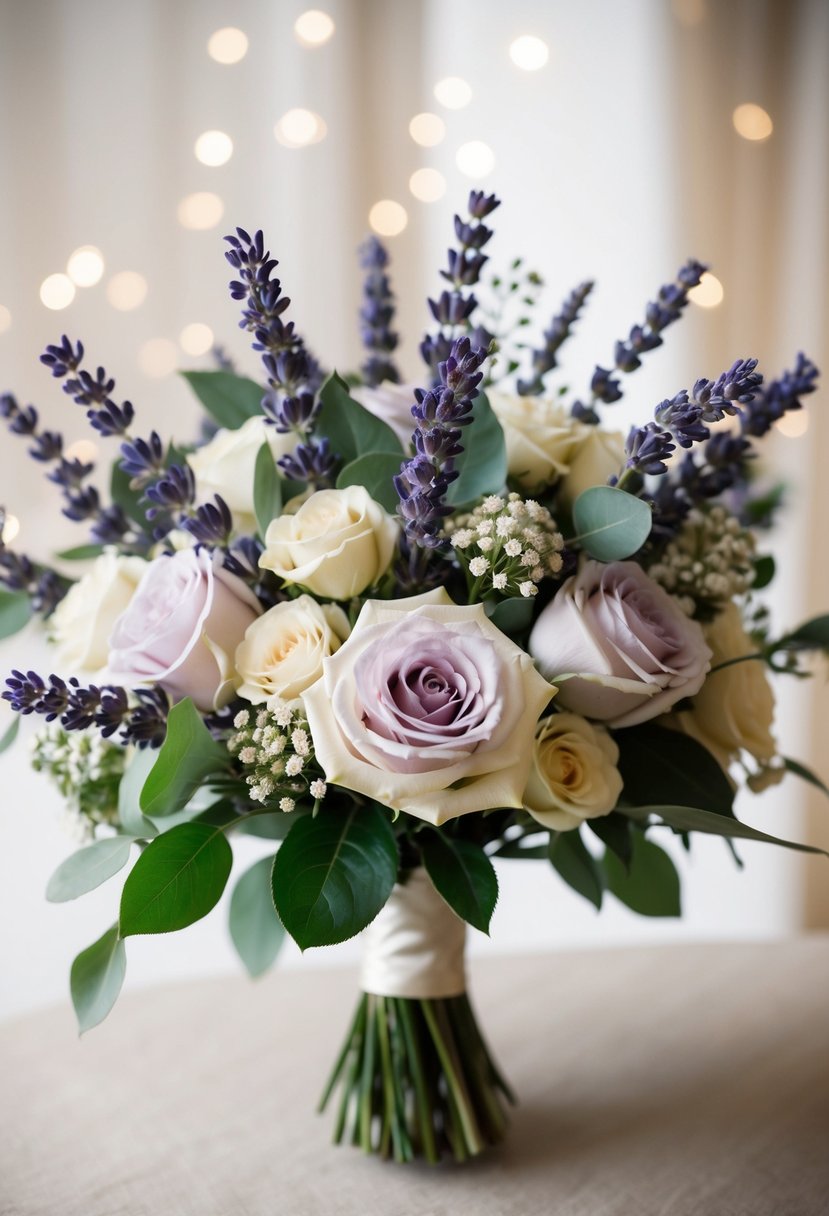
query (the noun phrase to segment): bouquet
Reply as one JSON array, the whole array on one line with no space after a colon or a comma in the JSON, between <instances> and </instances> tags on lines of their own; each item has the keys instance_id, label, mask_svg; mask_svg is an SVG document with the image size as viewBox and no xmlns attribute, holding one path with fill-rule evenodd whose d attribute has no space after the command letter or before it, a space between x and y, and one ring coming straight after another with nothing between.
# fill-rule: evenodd
<instances>
[{"instance_id":1,"label":"bouquet","mask_svg":"<svg viewBox=\"0 0 829 1216\"><path fill-rule=\"evenodd\" d=\"M0 622L4 636L41 616L62 674L13 670L2 695L16 713L44 719L32 742L34 767L56 781L86 839L49 880L48 899L71 900L126 869L118 921L73 961L70 990L82 1032L104 1019L122 986L129 937L177 931L210 913L232 873L232 838L247 833L271 842L270 853L236 879L230 903L230 934L250 974L263 973L288 932L302 949L336 944L367 929L362 995L322 1103L339 1094L335 1138L400 1161L470 1158L503 1137L510 1091L489 1052L465 991L465 925L488 931L499 890L492 858L540 859L597 908L608 892L645 916L679 914L678 872L658 840L673 833L690 850L695 832L807 848L748 827L733 814L736 788L761 789L790 772L820 785L806 767L777 753L769 672L800 674L803 652L829 649L827 615L773 638L760 593L775 573L760 541L781 499L754 475L757 440L816 387L817 368L802 353L780 378L765 382L751 357L664 399L626 435L612 428L612 411L631 375L681 316L706 267L687 261L578 397L552 375L594 284L577 285L534 348L523 341L542 280L518 258L503 276L484 273L497 198L473 191L466 216L456 216L443 291L428 303L434 324L423 340L420 388L400 383L387 250L373 237L361 249L366 282L360 317L366 356L358 374L326 373L296 328L261 232L229 235L230 291L262 363L263 383L240 376L220 349L217 370L184 373L208 415L201 437L142 435L107 370L87 364L83 345L64 336L41 359L116 452L107 494L90 482L94 466L65 454L61 434L40 428L37 409L3 395L0 412L62 494L64 515L88 527L88 541L49 565L0 545Z\"/></svg>"}]
</instances>

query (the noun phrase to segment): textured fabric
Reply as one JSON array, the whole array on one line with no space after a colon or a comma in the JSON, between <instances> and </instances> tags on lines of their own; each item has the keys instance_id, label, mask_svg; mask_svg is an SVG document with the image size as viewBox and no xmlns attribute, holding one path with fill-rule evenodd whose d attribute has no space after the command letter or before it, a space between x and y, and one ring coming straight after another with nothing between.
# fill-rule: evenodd
<instances>
[{"instance_id":1,"label":"textured fabric","mask_svg":"<svg viewBox=\"0 0 829 1216\"><path fill-rule=\"evenodd\" d=\"M346 971L277 972L255 987L234 978L149 990L125 997L107 1023L78 1042L66 1007L9 1024L0 1030L3 1086L0 1132L0 1210L7 1216L212 1216L451 1216L823 1216L829 1208L829 1034L829 939L817 938L771 944L711 945L548 955L474 964L470 981L479 1015L520 1099L506 1147L464 1168L396 1167L329 1144L330 1122L312 1112L355 1001L356 977Z\"/></svg>"}]
</instances>

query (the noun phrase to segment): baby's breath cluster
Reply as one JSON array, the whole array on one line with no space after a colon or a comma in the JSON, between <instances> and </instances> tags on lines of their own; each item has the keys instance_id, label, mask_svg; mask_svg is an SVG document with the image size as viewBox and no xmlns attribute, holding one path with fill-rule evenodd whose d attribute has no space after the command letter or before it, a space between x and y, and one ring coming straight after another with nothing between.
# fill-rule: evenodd
<instances>
[{"instance_id":1,"label":"baby's breath cluster","mask_svg":"<svg viewBox=\"0 0 829 1216\"><path fill-rule=\"evenodd\" d=\"M482 597L491 589L504 596L531 597L537 595L537 584L545 577L555 577L562 569L563 538L548 510L532 499L525 500L514 492L505 497L489 495L469 514L456 517L448 523L450 540L459 560L474 581L475 594Z\"/></svg>"},{"instance_id":2,"label":"baby's breath cluster","mask_svg":"<svg viewBox=\"0 0 829 1216\"><path fill-rule=\"evenodd\" d=\"M754 579L755 542L753 535L744 529L737 518L719 504L706 509L696 508L690 512L681 529L660 555L659 560L649 568L649 575L674 596L687 615L708 619L729 600L748 591Z\"/></svg>"},{"instance_id":3,"label":"baby's breath cluster","mask_svg":"<svg viewBox=\"0 0 829 1216\"><path fill-rule=\"evenodd\" d=\"M68 732L57 723L50 723L34 737L32 744L32 768L50 777L64 800L66 811L65 825L70 834L84 842L93 839L96 826L103 824L118 826L118 792L120 780L124 773L128 749L103 739L97 732Z\"/></svg>"},{"instance_id":4,"label":"baby's breath cluster","mask_svg":"<svg viewBox=\"0 0 829 1216\"><path fill-rule=\"evenodd\" d=\"M326 795L326 785L314 760L313 744L307 721L301 712L274 699L265 709L241 709L234 719L235 732L228 741L228 749L243 767L250 797L253 801L274 806L285 812L294 811L297 799L309 793L317 803Z\"/></svg>"}]
</instances>

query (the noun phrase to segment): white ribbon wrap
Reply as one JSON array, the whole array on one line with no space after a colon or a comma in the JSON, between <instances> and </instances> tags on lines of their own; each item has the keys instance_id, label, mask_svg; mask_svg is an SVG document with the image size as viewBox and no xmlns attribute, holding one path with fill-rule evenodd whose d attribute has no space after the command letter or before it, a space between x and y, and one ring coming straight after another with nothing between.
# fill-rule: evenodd
<instances>
[{"instance_id":1,"label":"white ribbon wrap","mask_svg":"<svg viewBox=\"0 0 829 1216\"><path fill-rule=\"evenodd\" d=\"M464 960L466 925L438 894L423 868L416 868L403 885L396 885L386 905L364 932L364 950L361 975L361 990L375 995L416 999L459 996L466 991Z\"/></svg>"}]
</instances>

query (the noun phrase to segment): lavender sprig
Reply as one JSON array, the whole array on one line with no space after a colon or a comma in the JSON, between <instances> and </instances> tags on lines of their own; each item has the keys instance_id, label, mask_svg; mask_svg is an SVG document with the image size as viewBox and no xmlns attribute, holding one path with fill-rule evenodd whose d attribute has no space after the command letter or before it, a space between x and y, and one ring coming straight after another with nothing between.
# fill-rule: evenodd
<instances>
[{"instance_id":1,"label":"lavender sprig","mask_svg":"<svg viewBox=\"0 0 829 1216\"><path fill-rule=\"evenodd\" d=\"M594 286L594 281L583 281L566 298L559 313L554 316L549 327L543 334L544 342L542 346L532 351L532 377L527 380L519 380L517 384L517 392L523 396L542 394L544 387L544 376L558 365L557 355L560 348L569 336L582 308Z\"/></svg>"},{"instance_id":2,"label":"lavender sprig","mask_svg":"<svg viewBox=\"0 0 829 1216\"><path fill-rule=\"evenodd\" d=\"M395 312L394 297L386 271L389 261L389 255L383 244L375 236L368 236L359 249L360 265L366 272L363 284L363 302L360 309L361 337L367 356L360 369L365 383L373 387L384 381L400 383L400 374L391 354L398 346L399 336L392 328Z\"/></svg>"},{"instance_id":3,"label":"lavender sprig","mask_svg":"<svg viewBox=\"0 0 829 1216\"><path fill-rule=\"evenodd\" d=\"M29 599L33 611L45 617L49 616L71 586L71 580L63 577L51 568L35 563L25 555L14 552L5 545L3 538L6 520L6 510L0 506L0 585L11 591L25 592Z\"/></svg>"},{"instance_id":4,"label":"lavender sprig","mask_svg":"<svg viewBox=\"0 0 829 1216\"><path fill-rule=\"evenodd\" d=\"M440 384L439 365L449 357L458 330L466 331L476 346L488 348L493 336L481 327L473 331L470 319L478 305L478 300L470 288L478 283L482 269L489 257L481 252L494 233L482 221L501 205L496 196L472 190L468 200L468 219L464 220L457 214L454 218L455 234L459 247L448 250L448 269L441 271L441 276L452 285L452 291L443 291L437 299L429 299L428 303L434 319L440 327L438 334L425 336L420 346L420 353L433 375L432 388Z\"/></svg>"},{"instance_id":5,"label":"lavender sprig","mask_svg":"<svg viewBox=\"0 0 829 1216\"><path fill-rule=\"evenodd\" d=\"M614 370L628 374L641 366L641 356L663 344L662 332L679 318L687 305L690 290L699 283L708 266L690 258L679 270L675 281L661 287L656 300L648 303L644 322L631 327L627 340L617 340L614 350ZM571 410L573 416L583 422L595 425L599 422L596 404L613 404L622 397L621 382L610 369L597 365L591 378L590 399L586 403L577 399Z\"/></svg>"},{"instance_id":6,"label":"lavender sprig","mask_svg":"<svg viewBox=\"0 0 829 1216\"><path fill-rule=\"evenodd\" d=\"M484 374L479 370L487 356L486 348L473 348L468 336L453 342L449 357L438 366L440 388L431 390L417 389L412 413L418 423L413 434L414 456L402 465L400 473L393 479L400 501L399 511L410 544L426 549L438 549L445 543L441 535L443 519L452 512L445 500L450 485L460 475L454 463L463 450L460 428L471 423L473 402Z\"/></svg>"},{"instance_id":7,"label":"lavender sprig","mask_svg":"<svg viewBox=\"0 0 829 1216\"><path fill-rule=\"evenodd\" d=\"M48 683L34 671L23 672L15 669L6 680L6 689L1 695L14 711L23 715L38 714L51 721L58 718L66 731L85 730L94 726L100 730L105 739L120 731L120 742L136 744L139 748L160 746L166 736L166 722L169 706L166 695L159 689L141 689L133 691L138 704L131 704L127 690L117 686L81 686L76 677L66 681L54 674L48 676Z\"/></svg>"}]
</instances>

